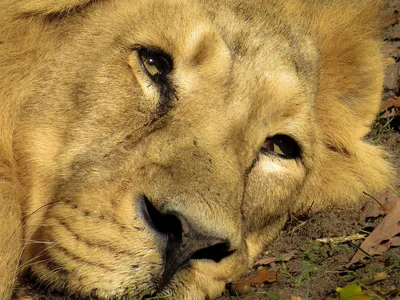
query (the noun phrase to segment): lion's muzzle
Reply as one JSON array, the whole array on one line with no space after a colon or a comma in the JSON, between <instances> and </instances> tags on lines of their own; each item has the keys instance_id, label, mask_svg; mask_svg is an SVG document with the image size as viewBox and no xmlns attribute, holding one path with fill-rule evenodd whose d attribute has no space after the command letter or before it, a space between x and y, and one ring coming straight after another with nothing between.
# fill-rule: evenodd
<instances>
[{"instance_id":1,"label":"lion's muzzle","mask_svg":"<svg viewBox=\"0 0 400 300\"><path fill-rule=\"evenodd\" d=\"M141 201L140 210L139 214L144 218L147 224L156 235L164 261L164 269L159 289L161 289L169 283L171 279L178 270L186 265L192 260L210 259L217 263L234 253L237 249L231 249L231 244L228 240L221 237L210 235L204 232L189 222L183 215L176 211L164 213L158 210L146 196L142 196Z\"/></svg>"}]
</instances>

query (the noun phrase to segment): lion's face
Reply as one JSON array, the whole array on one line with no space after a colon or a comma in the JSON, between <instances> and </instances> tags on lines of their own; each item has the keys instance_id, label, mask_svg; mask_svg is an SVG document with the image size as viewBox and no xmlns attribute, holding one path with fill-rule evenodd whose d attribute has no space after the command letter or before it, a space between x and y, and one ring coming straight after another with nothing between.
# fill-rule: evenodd
<instances>
[{"instance_id":1,"label":"lion's face","mask_svg":"<svg viewBox=\"0 0 400 300\"><path fill-rule=\"evenodd\" d=\"M22 261L39 280L57 289L65 289L70 293L103 298L126 295L141 297L151 295L172 295L177 298L201 299L217 296L226 283L245 270L264 243L276 234L290 210L299 211L306 206L306 201L298 195L313 171L320 166L324 142L320 140L315 105L319 84L319 56L316 45L299 27L287 28L285 17L279 18L280 7L246 6L237 5L231 9L224 5L205 3L182 3L178 1L129 1L121 0L95 3L65 18L55 17L45 25L47 37L41 60L34 68L34 76L21 111L14 141L21 182L27 192L24 201L24 228L27 242ZM250 18L241 15L242 8Z\"/></svg>"}]
</instances>

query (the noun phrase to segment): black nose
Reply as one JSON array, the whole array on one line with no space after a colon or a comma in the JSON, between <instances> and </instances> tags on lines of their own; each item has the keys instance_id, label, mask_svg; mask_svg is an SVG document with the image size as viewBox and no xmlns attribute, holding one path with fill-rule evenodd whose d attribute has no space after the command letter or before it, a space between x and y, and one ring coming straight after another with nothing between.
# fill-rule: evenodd
<instances>
[{"instance_id":1,"label":"black nose","mask_svg":"<svg viewBox=\"0 0 400 300\"><path fill-rule=\"evenodd\" d=\"M185 217L176 212L170 213L161 213L150 201L145 195L142 199L141 212L147 222L150 226L162 240L166 241L165 246L165 266L161 286L166 285L177 271L193 259L207 259L219 262L224 258L232 254L236 250L231 250L230 242L221 238L204 234L199 231L187 221Z\"/></svg>"}]
</instances>

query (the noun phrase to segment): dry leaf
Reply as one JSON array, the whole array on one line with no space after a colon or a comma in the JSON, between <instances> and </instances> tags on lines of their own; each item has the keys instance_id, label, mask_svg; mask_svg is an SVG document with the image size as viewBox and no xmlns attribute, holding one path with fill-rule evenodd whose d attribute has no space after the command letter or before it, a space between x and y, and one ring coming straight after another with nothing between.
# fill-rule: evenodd
<instances>
[{"instance_id":1,"label":"dry leaf","mask_svg":"<svg viewBox=\"0 0 400 300\"><path fill-rule=\"evenodd\" d=\"M279 256L277 260L280 261L287 262L291 260L298 252L296 250L292 250L292 251L286 253Z\"/></svg>"},{"instance_id":2,"label":"dry leaf","mask_svg":"<svg viewBox=\"0 0 400 300\"><path fill-rule=\"evenodd\" d=\"M269 272L265 269L263 268L262 270L261 268L255 278L249 279L247 282L252 286L259 287L263 285L263 284L267 282L270 283L275 282L277 279L277 272Z\"/></svg>"},{"instance_id":3,"label":"dry leaf","mask_svg":"<svg viewBox=\"0 0 400 300\"><path fill-rule=\"evenodd\" d=\"M397 98L390 98L382 103L381 110L381 111L385 111L391 108L400 108L400 98L396 97Z\"/></svg>"},{"instance_id":4,"label":"dry leaf","mask_svg":"<svg viewBox=\"0 0 400 300\"><path fill-rule=\"evenodd\" d=\"M389 249L392 245L392 239L394 244L398 245L398 238L396 235L400 234L400 197L398 197L394 204L393 208L386 216L377 226L369 236L363 242L360 247L363 250L358 250L346 266L348 268L353 264L359 261L365 257L365 253L368 253L370 255L379 255L383 253Z\"/></svg>"},{"instance_id":5,"label":"dry leaf","mask_svg":"<svg viewBox=\"0 0 400 300\"><path fill-rule=\"evenodd\" d=\"M255 276L247 280L242 280L234 282L229 287L229 291L231 295L244 295L249 293L252 291L251 286L256 287L263 287L265 282L266 283L271 283L276 281L277 279L278 273L276 272L270 272L265 269L265 268L261 268Z\"/></svg>"},{"instance_id":6,"label":"dry leaf","mask_svg":"<svg viewBox=\"0 0 400 300\"><path fill-rule=\"evenodd\" d=\"M271 264L273 262L277 261L281 261L286 262L291 260L297 253L296 249L287 253L282 254L278 256L270 257L265 257L258 260L254 263L254 267L258 267L258 266Z\"/></svg>"},{"instance_id":7,"label":"dry leaf","mask_svg":"<svg viewBox=\"0 0 400 300\"><path fill-rule=\"evenodd\" d=\"M254 267L257 267L263 265L267 265L271 263L276 261L277 257L265 257L263 258L262 258L258 260L254 263Z\"/></svg>"},{"instance_id":8,"label":"dry leaf","mask_svg":"<svg viewBox=\"0 0 400 300\"><path fill-rule=\"evenodd\" d=\"M360 282L365 285L370 285L383 281L387 280L389 277L387 273L385 272L378 272L380 273L376 273L374 276L367 278L362 278Z\"/></svg>"},{"instance_id":9,"label":"dry leaf","mask_svg":"<svg viewBox=\"0 0 400 300\"><path fill-rule=\"evenodd\" d=\"M360 218L362 222L368 218L375 218L386 214L392 209L394 201L398 198L396 194L391 191L392 190L387 189L376 193L372 196L365 193L369 198L369 199L363 207L362 212Z\"/></svg>"},{"instance_id":10,"label":"dry leaf","mask_svg":"<svg viewBox=\"0 0 400 300\"><path fill-rule=\"evenodd\" d=\"M400 98L396 97L397 98L390 98L382 103L381 110L381 115L378 117L381 118L385 119L396 116L400 116Z\"/></svg>"},{"instance_id":11,"label":"dry leaf","mask_svg":"<svg viewBox=\"0 0 400 300\"><path fill-rule=\"evenodd\" d=\"M382 52L384 55L386 59L385 60L389 61L389 59L393 59L395 62L393 63L396 63L396 61L393 57L399 56L398 55L399 52L400 54L400 47L397 45L393 43L385 43L382 48ZM392 63L388 64L385 65L388 66L392 64Z\"/></svg>"},{"instance_id":12,"label":"dry leaf","mask_svg":"<svg viewBox=\"0 0 400 300\"><path fill-rule=\"evenodd\" d=\"M395 246L400 246L400 237L398 236L395 237L391 239L391 245L397 247Z\"/></svg>"}]
</instances>

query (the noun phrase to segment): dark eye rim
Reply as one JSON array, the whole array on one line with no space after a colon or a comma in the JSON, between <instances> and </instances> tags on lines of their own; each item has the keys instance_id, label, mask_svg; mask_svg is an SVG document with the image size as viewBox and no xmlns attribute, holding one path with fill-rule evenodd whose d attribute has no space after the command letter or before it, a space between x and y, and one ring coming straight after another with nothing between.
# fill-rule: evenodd
<instances>
[{"instance_id":1,"label":"dark eye rim","mask_svg":"<svg viewBox=\"0 0 400 300\"><path fill-rule=\"evenodd\" d=\"M292 143L293 147L293 150L291 154L285 155L280 154L273 151L268 150L263 147L261 147L260 152L264 155L272 155L285 159L301 159L302 155L302 149L300 145L296 140L296 139L289 135L283 134L276 134L274 135L266 138L264 141L263 146L267 141L271 141L280 139L284 139Z\"/></svg>"},{"instance_id":2,"label":"dark eye rim","mask_svg":"<svg viewBox=\"0 0 400 300\"><path fill-rule=\"evenodd\" d=\"M168 82L167 78L173 69L173 61L170 55L160 49L152 47L143 47L143 46L136 49L138 57L139 62L141 67L149 78L158 84L168 84ZM150 73L146 67L142 58L147 56L152 56L161 58L166 64L167 68L161 72L159 73L161 74L154 75L150 74Z\"/></svg>"},{"instance_id":3,"label":"dark eye rim","mask_svg":"<svg viewBox=\"0 0 400 300\"><path fill-rule=\"evenodd\" d=\"M154 114L153 122L161 118L169 112L173 107L172 101L175 99L177 100L176 90L175 86L173 82L172 72L174 69L174 64L173 57L165 51L160 48L151 45L137 44L132 44L128 49L132 54L136 56L139 65L145 75L154 83L156 87L159 92L159 97L157 105L156 110ZM168 63L168 68L166 72L163 72L162 76L155 76L150 73L147 69L142 58L143 55L148 55L149 53L153 55L158 55L162 57L164 61Z\"/></svg>"}]
</instances>

